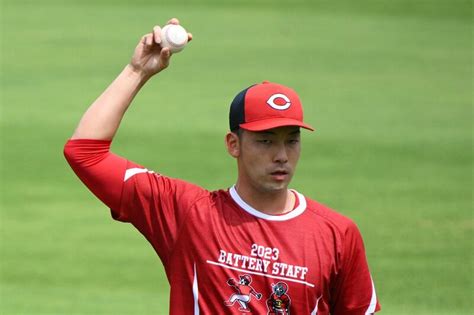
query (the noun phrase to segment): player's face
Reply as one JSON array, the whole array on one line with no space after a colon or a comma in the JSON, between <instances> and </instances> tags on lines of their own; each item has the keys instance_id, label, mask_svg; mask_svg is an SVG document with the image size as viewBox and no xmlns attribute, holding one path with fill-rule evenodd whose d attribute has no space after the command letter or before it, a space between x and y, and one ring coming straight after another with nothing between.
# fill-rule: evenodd
<instances>
[{"instance_id":1,"label":"player's face","mask_svg":"<svg viewBox=\"0 0 474 315\"><path fill-rule=\"evenodd\" d=\"M251 185L254 190L265 192L273 192L282 190L286 190L293 176L300 154L300 132L299 127L289 126L258 132L243 130L239 140L239 154L238 158L239 176L239 184Z\"/></svg>"}]
</instances>

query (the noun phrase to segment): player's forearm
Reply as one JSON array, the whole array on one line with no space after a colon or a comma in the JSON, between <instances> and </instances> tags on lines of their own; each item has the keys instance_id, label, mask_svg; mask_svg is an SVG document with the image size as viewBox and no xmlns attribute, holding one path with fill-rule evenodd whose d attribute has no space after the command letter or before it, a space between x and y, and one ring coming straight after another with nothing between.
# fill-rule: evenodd
<instances>
[{"instance_id":1,"label":"player's forearm","mask_svg":"<svg viewBox=\"0 0 474 315\"><path fill-rule=\"evenodd\" d=\"M114 136L126 111L137 93L150 77L134 70L128 64L115 80L111 84L93 103L84 114L71 139L88 139L111 140Z\"/></svg>"}]
</instances>

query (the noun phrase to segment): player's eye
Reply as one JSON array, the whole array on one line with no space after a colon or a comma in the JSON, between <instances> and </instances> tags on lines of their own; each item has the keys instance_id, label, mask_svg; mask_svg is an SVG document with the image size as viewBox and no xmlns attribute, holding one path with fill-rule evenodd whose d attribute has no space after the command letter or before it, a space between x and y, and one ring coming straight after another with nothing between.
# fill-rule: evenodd
<instances>
[{"instance_id":1,"label":"player's eye","mask_svg":"<svg viewBox=\"0 0 474 315\"><path fill-rule=\"evenodd\" d=\"M272 141L268 139L258 139L257 142L263 144L267 144L267 145L272 143Z\"/></svg>"},{"instance_id":2,"label":"player's eye","mask_svg":"<svg viewBox=\"0 0 474 315\"><path fill-rule=\"evenodd\" d=\"M291 144L295 144L299 143L299 139L290 139L288 142Z\"/></svg>"}]
</instances>

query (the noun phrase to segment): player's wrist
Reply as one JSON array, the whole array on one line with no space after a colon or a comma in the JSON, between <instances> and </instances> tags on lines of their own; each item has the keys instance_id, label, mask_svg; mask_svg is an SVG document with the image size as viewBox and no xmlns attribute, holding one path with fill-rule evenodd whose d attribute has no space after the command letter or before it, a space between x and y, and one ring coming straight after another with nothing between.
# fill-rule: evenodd
<instances>
[{"instance_id":1,"label":"player's wrist","mask_svg":"<svg viewBox=\"0 0 474 315\"><path fill-rule=\"evenodd\" d=\"M141 68L137 67L130 63L128 64L127 64L124 70L128 77L130 77L143 83L144 83L150 79L153 75L153 73L150 73Z\"/></svg>"}]
</instances>

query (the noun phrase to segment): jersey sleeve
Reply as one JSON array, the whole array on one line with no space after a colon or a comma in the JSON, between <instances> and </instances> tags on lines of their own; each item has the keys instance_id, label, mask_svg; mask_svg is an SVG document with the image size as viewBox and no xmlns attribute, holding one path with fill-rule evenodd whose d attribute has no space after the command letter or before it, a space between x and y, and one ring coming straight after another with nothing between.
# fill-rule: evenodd
<instances>
[{"instance_id":1,"label":"jersey sleeve","mask_svg":"<svg viewBox=\"0 0 474 315\"><path fill-rule=\"evenodd\" d=\"M332 288L332 295L333 297L331 305L332 310L331 314L338 315L363 315L375 313L380 309L371 275L368 266L362 237L356 225L351 221L343 237L342 249L340 255L340 264L335 284Z\"/></svg>"},{"instance_id":2,"label":"jersey sleeve","mask_svg":"<svg viewBox=\"0 0 474 315\"><path fill-rule=\"evenodd\" d=\"M207 191L197 186L184 181L167 177L148 170L142 166L110 152L111 141L78 139L79 140L70 140L65 144L64 153L66 158L71 167L84 184L105 204L111 209L112 217L116 220L133 224L149 241L166 266L169 255L172 251L181 226L189 210L196 200L206 195Z\"/></svg>"}]
</instances>

